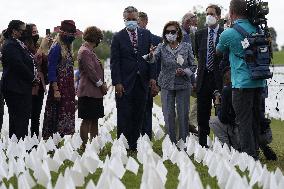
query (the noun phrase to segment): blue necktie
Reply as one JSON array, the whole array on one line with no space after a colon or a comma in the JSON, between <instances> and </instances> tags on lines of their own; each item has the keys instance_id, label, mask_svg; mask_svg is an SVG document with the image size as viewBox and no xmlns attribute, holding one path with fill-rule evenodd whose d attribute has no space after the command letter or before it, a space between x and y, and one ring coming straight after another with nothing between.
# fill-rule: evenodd
<instances>
[{"instance_id":1,"label":"blue necktie","mask_svg":"<svg viewBox=\"0 0 284 189\"><path fill-rule=\"evenodd\" d=\"M212 28L209 33L209 44L208 51L207 66L207 70L212 71L213 71L214 61L214 56L215 52L214 47L214 31Z\"/></svg>"}]
</instances>

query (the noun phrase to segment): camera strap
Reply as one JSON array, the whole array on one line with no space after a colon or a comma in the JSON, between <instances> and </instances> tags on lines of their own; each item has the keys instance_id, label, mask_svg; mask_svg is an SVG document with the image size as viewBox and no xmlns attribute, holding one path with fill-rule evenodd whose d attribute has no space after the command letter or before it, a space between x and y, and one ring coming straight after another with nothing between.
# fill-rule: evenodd
<instances>
[{"instance_id":1,"label":"camera strap","mask_svg":"<svg viewBox=\"0 0 284 189\"><path fill-rule=\"evenodd\" d=\"M233 30L234 29L239 33L245 38L249 37L250 34L246 31L245 30L245 29L238 24L234 24L233 26Z\"/></svg>"},{"instance_id":2,"label":"camera strap","mask_svg":"<svg viewBox=\"0 0 284 189\"><path fill-rule=\"evenodd\" d=\"M244 36L244 39L248 37L249 37L250 33L249 34L246 30L245 32L245 29L238 24L234 24L232 28L236 30L236 31L242 35L243 38ZM239 58L243 59L245 58L236 54L234 55Z\"/></svg>"}]
</instances>

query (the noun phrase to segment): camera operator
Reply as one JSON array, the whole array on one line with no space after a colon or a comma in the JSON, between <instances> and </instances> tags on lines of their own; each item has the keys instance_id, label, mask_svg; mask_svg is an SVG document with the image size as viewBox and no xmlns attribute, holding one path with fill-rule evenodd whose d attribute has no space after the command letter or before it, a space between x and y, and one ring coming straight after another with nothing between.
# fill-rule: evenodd
<instances>
[{"instance_id":1,"label":"camera operator","mask_svg":"<svg viewBox=\"0 0 284 189\"><path fill-rule=\"evenodd\" d=\"M232 101L232 95L231 76L230 67L226 66L221 68L224 76L224 86L221 95L219 91L215 91L214 94L216 100L214 102L217 114L217 117L211 118L209 122L209 125L213 132L220 141L221 143L225 143L229 146L231 146L239 151L240 146L239 131L238 126L235 122L235 116L236 118L235 112L233 108ZM269 126L269 119L265 118L264 109L263 111L264 106L265 94L266 93L262 92L262 102L261 106L262 110L260 120L261 118L261 123L259 131L260 131L258 136L260 148L267 160L277 160L277 157L275 153L268 144L272 141L272 135L271 130ZM229 64L229 59L223 61L228 62L227 65Z\"/></svg>"},{"instance_id":2,"label":"camera operator","mask_svg":"<svg viewBox=\"0 0 284 189\"><path fill-rule=\"evenodd\" d=\"M258 127L260 119L260 113L261 91L263 87L265 87L265 79L252 80L250 76L250 71L245 61L242 57L244 57L244 49L242 45L242 41L244 41L244 38L239 32L232 28L229 28L221 34L219 42L217 46L217 54L222 53L229 49L229 56L231 64L232 92L232 101L233 105L236 115L236 123L239 127L240 141L240 150L257 159L259 158L257 151L259 147L257 138L259 130ZM247 17L247 10L246 12L247 5L245 0L231 0L230 5L230 17L233 23L238 25L242 27L246 32L251 33L256 33L256 27L252 25L249 21Z\"/></svg>"}]
</instances>

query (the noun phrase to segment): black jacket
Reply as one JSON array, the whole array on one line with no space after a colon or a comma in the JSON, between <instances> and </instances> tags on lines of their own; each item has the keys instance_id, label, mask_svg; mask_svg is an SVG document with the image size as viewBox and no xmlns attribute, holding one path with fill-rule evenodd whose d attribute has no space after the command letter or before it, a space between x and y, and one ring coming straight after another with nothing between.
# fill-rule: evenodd
<instances>
[{"instance_id":1,"label":"black jacket","mask_svg":"<svg viewBox=\"0 0 284 189\"><path fill-rule=\"evenodd\" d=\"M222 91L221 104L220 108L217 113L219 119L222 123L226 124L235 125L235 116L236 118L235 112L233 108L232 101L232 86L230 85L226 86L225 86Z\"/></svg>"},{"instance_id":2,"label":"black jacket","mask_svg":"<svg viewBox=\"0 0 284 189\"><path fill-rule=\"evenodd\" d=\"M2 49L2 60L3 70L2 81L3 83L2 90L4 94L8 92L14 92L20 94L31 94L32 88L32 82L34 78L34 71L33 58L29 55L28 51L21 46L15 39L11 38L6 39Z\"/></svg>"},{"instance_id":3,"label":"black jacket","mask_svg":"<svg viewBox=\"0 0 284 189\"><path fill-rule=\"evenodd\" d=\"M197 92L199 92L201 88L205 74L204 73L206 69L207 54L208 28L208 27L205 28L200 30L195 33L195 54L197 58L198 62L197 79ZM215 56L214 61L214 69L213 67L215 82L216 86L219 91L223 90L222 89L222 78L219 66L221 59L219 56ZM221 27L219 27L219 28L215 44L216 46L218 43L220 34L225 30Z\"/></svg>"}]
</instances>

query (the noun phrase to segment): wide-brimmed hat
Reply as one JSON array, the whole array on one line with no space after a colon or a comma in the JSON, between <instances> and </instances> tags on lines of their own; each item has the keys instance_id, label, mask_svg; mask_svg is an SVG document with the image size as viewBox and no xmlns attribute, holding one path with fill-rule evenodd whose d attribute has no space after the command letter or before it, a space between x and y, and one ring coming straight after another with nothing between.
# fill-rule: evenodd
<instances>
[{"instance_id":1,"label":"wide-brimmed hat","mask_svg":"<svg viewBox=\"0 0 284 189\"><path fill-rule=\"evenodd\" d=\"M61 25L54 28L54 32L60 33L64 33L68 35L82 35L82 32L76 28L75 22L72 20L63 20L61 23Z\"/></svg>"}]
</instances>

